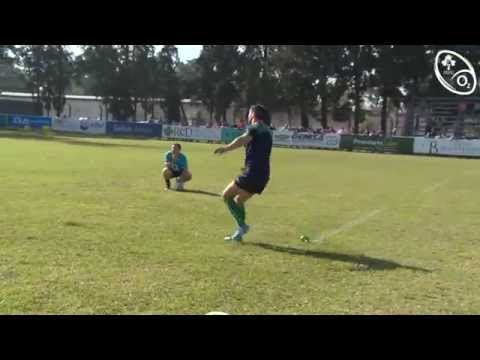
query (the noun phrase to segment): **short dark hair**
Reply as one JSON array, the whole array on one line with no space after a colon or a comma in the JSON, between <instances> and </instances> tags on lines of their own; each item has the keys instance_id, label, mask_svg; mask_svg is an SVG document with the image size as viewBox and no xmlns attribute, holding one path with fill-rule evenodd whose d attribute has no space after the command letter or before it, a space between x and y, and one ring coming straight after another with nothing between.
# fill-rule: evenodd
<instances>
[{"instance_id":1,"label":"short dark hair","mask_svg":"<svg viewBox=\"0 0 480 360\"><path fill-rule=\"evenodd\" d=\"M257 104L258 105L253 105L250 107L250 111L254 111L253 112L256 118L264 122L265 124L270 125L271 123L271 117L269 112L263 105Z\"/></svg>"},{"instance_id":2,"label":"short dark hair","mask_svg":"<svg viewBox=\"0 0 480 360\"><path fill-rule=\"evenodd\" d=\"M181 145L178 143L177 143L172 144L177 147L178 147L179 150L181 150Z\"/></svg>"}]
</instances>

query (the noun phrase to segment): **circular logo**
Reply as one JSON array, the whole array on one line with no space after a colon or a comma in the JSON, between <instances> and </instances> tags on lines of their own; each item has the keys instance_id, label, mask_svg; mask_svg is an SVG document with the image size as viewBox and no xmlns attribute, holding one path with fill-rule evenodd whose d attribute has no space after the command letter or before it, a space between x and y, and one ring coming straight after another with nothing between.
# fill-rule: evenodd
<instances>
[{"instance_id":1,"label":"circular logo","mask_svg":"<svg viewBox=\"0 0 480 360\"><path fill-rule=\"evenodd\" d=\"M447 50L440 50L435 57L434 67L435 75L442 86L449 91L458 95L471 95L476 90L477 84L477 79L475 71L471 63L463 56L453 51Z\"/></svg>"},{"instance_id":2,"label":"circular logo","mask_svg":"<svg viewBox=\"0 0 480 360\"><path fill-rule=\"evenodd\" d=\"M80 129L84 131L88 130L89 126L88 125L88 120L80 120Z\"/></svg>"}]
</instances>

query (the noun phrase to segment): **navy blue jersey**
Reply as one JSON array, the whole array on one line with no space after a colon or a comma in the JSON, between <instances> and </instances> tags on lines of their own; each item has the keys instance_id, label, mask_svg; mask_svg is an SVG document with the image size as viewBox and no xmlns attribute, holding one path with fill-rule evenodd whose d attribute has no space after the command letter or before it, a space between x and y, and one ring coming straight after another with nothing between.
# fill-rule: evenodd
<instances>
[{"instance_id":1,"label":"navy blue jersey","mask_svg":"<svg viewBox=\"0 0 480 360\"><path fill-rule=\"evenodd\" d=\"M262 123L258 123L248 127L246 132L253 138L246 146L245 173L258 179L259 180L268 180L270 175L270 158L272 146L272 133L269 127Z\"/></svg>"}]
</instances>

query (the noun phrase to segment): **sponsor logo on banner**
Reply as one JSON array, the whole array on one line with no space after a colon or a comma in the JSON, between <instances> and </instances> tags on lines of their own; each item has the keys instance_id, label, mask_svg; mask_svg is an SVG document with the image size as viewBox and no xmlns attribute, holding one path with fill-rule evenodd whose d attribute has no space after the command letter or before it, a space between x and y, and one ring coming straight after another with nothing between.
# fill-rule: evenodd
<instances>
[{"instance_id":1,"label":"sponsor logo on banner","mask_svg":"<svg viewBox=\"0 0 480 360\"><path fill-rule=\"evenodd\" d=\"M277 145L291 145L293 132L287 131L274 131L273 134L273 143Z\"/></svg>"},{"instance_id":2,"label":"sponsor logo on banner","mask_svg":"<svg viewBox=\"0 0 480 360\"><path fill-rule=\"evenodd\" d=\"M20 128L27 127L36 128L51 127L52 123L52 119L49 117L34 116L26 115L18 115L14 114L12 115L8 115L7 122L9 127Z\"/></svg>"},{"instance_id":3,"label":"sponsor logo on banner","mask_svg":"<svg viewBox=\"0 0 480 360\"><path fill-rule=\"evenodd\" d=\"M89 126L88 125L88 120L80 120L79 123L80 123L79 126L80 124L80 129L85 131L88 130Z\"/></svg>"},{"instance_id":4,"label":"sponsor logo on banner","mask_svg":"<svg viewBox=\"0 0 480 360\"><path fill-rule=\"evenodd\" d=\"M129 122L117 122L111 121L107 122L106 131L108 133L130 135L136 136L135 135L147 137L160 137L162 129L160 124L141 123Z\"/></svg>"},{"instance_id":5,"label":"sponsor logo on banner","mask_svg":"<svg viewBox=\"0 0 480 360\"><path fill-rule=\"evenodd\" d=\"M363 140L355 138L354 138L353 143L354 145L358 145L375 146L383 146L383 140Z\"/></svg>"},{"instance_id":6,"label":"sponsor logo on banner","mask_svg":"<svg viewBox=\"0 0 480 360\"><path fill-rule=\"evenodd\" d=\"M188 127L168 127L165 129L167 136L167 137L184 138L192 138L193 136L193 129Z\"/></svg>"},{"instance_id":7,"label":"sponsor logo on banner","mask_svg":"<svg viewBox=\"0 0 480 360\"><path fill-rule=\"evenodd\" d=\"M215 128L210 128L178 126L167 126L169 125L163 127L163 136L170 138L186 139L199 140L215 140L219 141L221 138L221 129Z\"/></svg>"},{"instance_id":8,"label":"sponsor logo on banner","mask_svg":"<svg viewBox=\"0 0 480 360\"><path fill-rule=\"evenodd\" d=\"M340 140L340 135L334 134L321 134L301 133L297 133L292 136L292 146L305 146L309 147L330 148L338 148Z\"/></svg>"},{"instance_id":9,"label":"sponsor logo on banner","mask_svg":"<svg viewBox=\"0 0 480 360\"><path fill-rule=\"evenodd\" d=\"M57 131L74 132L79 132L93 134L106 134L106 125L105 121L101 120L78 119L70 118L54 118L52 124L52 128Z\"/></svg>"},{"instance_id":10,"label":"sponsor logo on banner","mask_svg":"<svg viewBox=\"0 0 480 360\"><path fill-rule=\"evenodd\" d=\"M340 140L340 136L335 134L327 135L329 134L325 135L325 141L327 146L332 147L339 147Z\"/></svg>"},{"instance_id":11,"label":"sponsor logo on banner","mask_svg":"<svg viewBox=\"0 0 480 360\"><path fill-rule=\"evenodd\" d=\"M30 122L28 118L24 118L16 116L12 118L12 124L14 125L25 126L29 126Z\"/></svg>"},{"instance_id":12,"label":"sponsor logo on banner","mask_svg":"<svg viewBox=\"0 0 480 360\"><path fill-rule=\"evenodd\" d=\"M290 142L291 136L287 134L276 134L274 137L274 142Z\"/></svg>"},{"instance_id":13,"label":"sponsor logo on banner","mask_svg":"<svg viewBox=\"0 0 480 360\"><path fill-rule=\"evenodd\" d=\"M114 132L123 133L131 133L133 132L133 128L131 125L125 124L113 124L113 128Z\"/></svg>"},{"instance_id":14,"label":"sponsor logo on banner","mask_svg":"<svg viewBox=\"0 0 480 360\"><path fill-rule=\"evenodd\" d=\"M95 120L83 119L79 121L80 123L80 129L84 131L86 131L90 128L95 129L101 129L105 128L105 122L102 120Z\"/></svg>"},{"instance_id":15,"label":"sponsor logo on banner","mask_svg":"<svg viewBox=\"0 0 480 360\"><path fill-rule=\"evenodd\" d=\"M441 155L464 156L474 156L476 157L480 156L480 140L467 140L461 139L457 140L441 139L414 138L414 153L420 154Z\"/></svg>"}]
</instances>

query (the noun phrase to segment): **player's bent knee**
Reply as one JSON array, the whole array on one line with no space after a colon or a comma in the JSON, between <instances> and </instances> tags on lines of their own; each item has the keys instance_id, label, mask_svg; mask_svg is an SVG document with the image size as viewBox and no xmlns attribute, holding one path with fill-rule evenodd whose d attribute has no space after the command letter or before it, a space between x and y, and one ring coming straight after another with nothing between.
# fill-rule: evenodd
<instances>
[{"instance_id":1,"label":"player's bent knee","mask_svg":"<svg viewBox=\"0 0 480 360\"><path fill-rule=\"evenodd\" d=\"M242 205L254 195L246 192L243 193L239 194L236 196L235 196L234 200L237 205Z\"/></svg>"},{"instance_id":2,"label":"player's bent knee","mask_svg":"<svg viewBox=\"0 0 480 360\"><path fill-rule=\"evenodd\" d=\"M233 198L234 198L231 194L229 190L230 189L226 189L222 194L222 199L225 201L227 201Z\"/></svg>"},{"instance_id":3,"label":"player's bent knee","mask_svg":"<svg viewBox=\"0 0 480 360\"><path fill-rule=\"evenodd\" d=\"M222 198L226 201L226 200L234 198L238 193L238 189L234 181L226 187L222 194Z\"/></svg>"},{"instance_id":4,"label":"player's bent knee","mask_svg":"<svg viewBox=\"0 0 480 360\"><path fill-rule=\"evenodd\" d=\"M243 200L238 194L234 199L235 203L238 205L243 205L245 202L244 198Z\"/></svg>"},{"instance_id":5,"label":"player's bent knee","mask_svg":"<svg viewBox=\"0 0 480 360\"><path fill-rule=\"evenodd\" d=\"M162 173L164 177L167 177L171 178L173 174L171 172L168 168L164 168L162 172Z\"/></svg>"}]
</instances>

